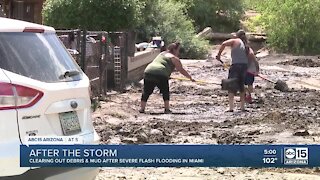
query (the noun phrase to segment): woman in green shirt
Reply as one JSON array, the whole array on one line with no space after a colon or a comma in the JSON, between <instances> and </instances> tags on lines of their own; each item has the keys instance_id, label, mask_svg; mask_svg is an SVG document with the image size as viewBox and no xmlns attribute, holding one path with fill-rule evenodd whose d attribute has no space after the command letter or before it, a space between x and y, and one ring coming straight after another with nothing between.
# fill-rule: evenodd
<instances>
[{"instance_id":1,"label":"woman in green shirt","mask_svg":"<svg viewBox=\"0 0 320 180\"><path fill-rule=\"evenodd\" d=\"M171 113L169 106L170 95L169 90L169 81L171 73L176 69L178 71L186 77L193 81L194 81L187 71L183 67L179 58L178 59L180 48L180 43L173 43L168 46L167 51L162 52L147 66L144 72L144 86L142 95L141 100L141 107L139 112L144 114L147 101L150 95L152 94L155 87L158 87L163 96L164 104L165 108L164 113Z\"/></svg>"}]
</instances>

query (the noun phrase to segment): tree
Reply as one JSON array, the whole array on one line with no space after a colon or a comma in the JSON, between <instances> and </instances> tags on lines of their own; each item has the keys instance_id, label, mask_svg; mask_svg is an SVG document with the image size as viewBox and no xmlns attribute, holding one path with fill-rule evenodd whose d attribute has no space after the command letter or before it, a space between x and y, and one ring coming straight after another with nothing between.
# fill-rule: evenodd
<instances>
[{"instance_id":1,"label":"tree","mask_svg":"<svg viewBox=\"0 0 320 180\"><path fill-rule=\"evenodd\" d=\"M62 29L79 28L89 30L117 31L130 30L135 30L139 32L139 36L141 40L150 40L151 36L159 35L163 37L166 43L169 43L178 40L182 43L184 52L182 56L190 58L203 58L207 53L207 41L199 39L195 37L195 30L191 20L185 13L185 4L169 0L46 0L43 11L44 23L51 26Z\"/></svg>"},{"instance_id":2,"label":"tree","mask_svg":"<svg viewBox=\"0 0 320 180\"><path fill-rule=\"evenodd\" d=\"M244 11L242 1L234 0L175 0L186 4L186 9L185 10L188 15L193 21L195 27L198 32L202 30L206 27L211 27L215 30L223 32L233 32L239 28L239 23Z\"/></svg>"},{"instance_id":3,"label":"tree","mask_svg":"<svg viewBox=\"0 0 320 180\"><path fill-rule=\"evenodd\" d=\"M57 28L80 28L90 30L97 30L114 31L127 29L131 29L135 28L138 23L139 25L142 15L141 9L144 5L143 2L138 0L92 0L47 0L44 5L43 12L44 23L48 25L53 26Z\"/></svg>"},{"instance_id":4,"label":"tree","mask_svg":"<svg viewBox=\"0 0 320 180\"><path fill-rule=\"evenodd\" d=\"M301 54L316 54L319 52L320 48L318 45L320 44L320 35L317 30L320 29L320 20L317 15L320 9L320 0L306 0L302 1L290 0L268 0L263 4L261 9L262 13L262 21L266 24L266 28L268 36L268 41L272 47L279 51L284 52L289 52Z\"/></svg>"},{"instance_id":5,"label":"tree","mask_svg":"<svg viewBox=\"0 0 320 180\"><path fill-rule=\"evenodd\" d=\"M207 53L208 46L208 42L204 40L195 38L196 32L191 20L185 13L186 4L169 0L145 0L145 7L143 10L144 14L145 14L143 22L141 26L137 28L140 33L140 38L147 40L151 37L157 35L162 36L167 44L172 42L176 40L180 41L182 45L182 57L193 58L203 58Z\"/></svg>"}]
</instances>

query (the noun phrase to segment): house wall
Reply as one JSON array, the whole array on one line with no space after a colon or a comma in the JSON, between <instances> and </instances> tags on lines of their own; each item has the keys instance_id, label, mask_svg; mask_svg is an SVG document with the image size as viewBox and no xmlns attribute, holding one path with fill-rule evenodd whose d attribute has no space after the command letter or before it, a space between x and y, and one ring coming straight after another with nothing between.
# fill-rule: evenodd
<instances>
[{"instance_id":1,"label":"house wall","mask_svg":"<svg viewBox=\"0 0 320 180\"><path fill-rule=\"evenodd\" d=\"M4 9L3 7L5 13L8 18L18 19L35 23L42 24L42 10L43 4L45 0L2 0L4 5Z\"/></svg>"},{"instance_id":2,"label":"house wall","mask_svg":"<svg viewBox=\"0 0 320 180\"><path fill-rule=\"evenodd\" d=\"M3 9L3 5L4 5L2 0L0 0L0 17L5 17L5 13Z\"/></svg>"}]
</instances>

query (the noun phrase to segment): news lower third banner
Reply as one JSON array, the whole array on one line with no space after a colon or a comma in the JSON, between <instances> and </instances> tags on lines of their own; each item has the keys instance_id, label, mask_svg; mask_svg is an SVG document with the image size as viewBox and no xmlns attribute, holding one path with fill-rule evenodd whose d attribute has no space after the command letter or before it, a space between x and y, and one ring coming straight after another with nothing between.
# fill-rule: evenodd
<instances>
[{"instance_id":1,"label":"news lower third banner","mask_svg":"<svg viewBox=\"0 0 320 180\"><path fill-rule=\"evenodd\" d=\"M31 146L20 145L20 165L23 167L320 167L320 145L29 145Z\"/></svg>"}]
</instances>

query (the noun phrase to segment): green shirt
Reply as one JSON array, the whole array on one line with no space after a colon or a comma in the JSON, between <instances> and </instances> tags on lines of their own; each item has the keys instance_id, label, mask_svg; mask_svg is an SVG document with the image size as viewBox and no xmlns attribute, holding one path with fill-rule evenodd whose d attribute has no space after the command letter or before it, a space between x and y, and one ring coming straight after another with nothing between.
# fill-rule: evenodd
<instances>
[{"instance_id":1,"label":"green shirt","mask_svg":"<svg viewBox=\"0 0 320 180\"><path fill-rule=\"evenodd\" d=\"M171 59L171 58L165 56L165 53L160 53L146 68L144 72L144 73L148 74L157 75L165 76L165 77L169 78L172 72L174 71L175 67Z\"/></svg>"}]
</instances>

